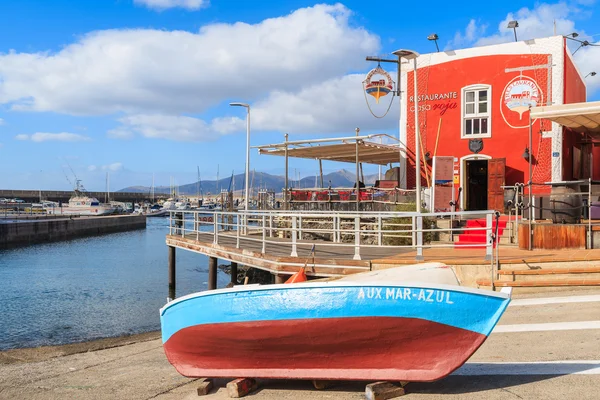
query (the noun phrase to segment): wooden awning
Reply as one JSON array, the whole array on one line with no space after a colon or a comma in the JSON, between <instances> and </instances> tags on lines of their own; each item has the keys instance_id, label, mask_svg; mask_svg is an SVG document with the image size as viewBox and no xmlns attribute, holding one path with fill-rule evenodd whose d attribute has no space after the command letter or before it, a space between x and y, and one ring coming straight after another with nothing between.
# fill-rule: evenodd
<instances>
[{"instance_id":1,"label":"wooden awning","mask_svg":"<svg viewBox=\"0 0 600 400\"><path fill-rule=\"evenodd\" d=\"M352 163L356 162L356 141L345 141L342 143L332 144L293 146L288 146L288 157L303 158L317 160L325 160ZM386 165L399 162L400 156L400 148L396 145L391 145L381 144L363 140L359 140L359 162L363 163L381 165ZM270 148L259 148L259 154L285 156L285 144L281 144Z\"/></svg>"},{"instance_id":2,"label":"wooden awning","mask_svg":"<svg viewBox=\"0 0 600 400\"><path fill-rule=\"evenodd\" d=\"M537 119L541 118L550 120L577 132L588 133L600 139L600 101L595 102L587 102L548 106L536 107L531 108L531 119Z\"/></svg>"}]
</instances>

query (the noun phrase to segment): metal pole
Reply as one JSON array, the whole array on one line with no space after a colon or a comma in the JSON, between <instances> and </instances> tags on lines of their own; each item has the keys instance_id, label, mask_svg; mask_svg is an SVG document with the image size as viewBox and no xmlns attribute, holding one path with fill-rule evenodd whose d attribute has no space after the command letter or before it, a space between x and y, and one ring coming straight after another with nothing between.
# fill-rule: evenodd
<instances>
[{"instance_id":1,"label":"metal pole","mask_svg":"<svg viewBox=\"0 0 600 400\"><path fill-rule=\"evenodd\" d=\"M360 140L356 139L355 144L355 153L356 175L356 210L359 211L360 192L359 177L359 141ZM358 137L360 129L358 127L355 129L356 135Z\"/></svg>"},{"instance_id":2,"label":"metal pole","mask_svg":"<svg viewBox=\"0 0 600 400\"><path fill-rule=\"evenodd\" d=\"M532 250L532 241L533 237L532 224L533 211L532 196L532 160L533 156L532 139L532 128L531 105L529 108L529 161L529 180L528 184L529 188L529 195L528 193L529 201L529 217L528 219L529 231L528 250Z\"/></svg>"},{"instance_id":3,"label":"metal pole","mask_svg":"<svg viewBox=\"0 0 600 400\"><path fill-rule=\"evenodd\" d=\"M421 183L420 150L420 144L419 146L420 138L419 124L418 111L418 95L417 72L417 59L416 56L413 60L414 64L414 96L415 118L415 145L416 173L416 211L421 213Z\"/></svg>"},{"instance_id":4,"label":"metal pole","mask_svg":"<svg viewBox=\"0 0 600 400\"><path fill-rule=\"evenodd\" d=\"M284 209L288 211L288 186L289 188L288 177L289 172L288 169L289 165L288 154L288 146L287 144L289 135L287 133L283 136L285 136L285 177L284 182L285 180L284 187L285 185L284 192Z\"/></svg>"},{"instance_id":5,"label":"metal pole","mask_svg":"<svg viewBox=\"0 0 600 400\"><path fill-rule=\"evenodd\" d=\"M209 265L208 286L208 290L213 290L217 288L217 258L215 257L209 257Z\"/></svg>"},{"instance_id":6,"label":"metal pole","mask_svg":"<svg viewBox=\"0 0 600 400\"><path fill-rule=\"evenodd\" d=\"M402 107L401 84L401 56L398 56L397 75L397 94L399 101L399 137L398 135L399 143L399 159L398 182L399 186L406 189L406 177L403 182L401 176L403 169L406 175L406 153L402 153L406 151L406 144L402 142Z\"/></svg>"},{"instance_id":7,"label":"metal pole","mask_svg":"<svg viewBox=\"0 0 600 400\"><path fill-rule=\"evenodd\" d=\"M323 176L322 160L320 158L319 160L320 178L320 187L322 188L324 187Z\"/></svg>"},{"instance_id":8,"label":"metal pole","mask_svg":"<svg viewBox=\"0 0 600 400\"><path fill-rule=\"evenodd\" d=\"M247 137L246 160L245 183L245 211L248 211L249 207L249 178L250 156L250 106L247 106Z\"/></svg>"},{"instance_id":9,"label":"metal pole","mask_svg":"<svg viewBox=\"0 0 600 400\"><path fill-rule=\"evenodd\" d=\"M168 273L169 277L168 292L169 292L168 297L168 301L174 300L176 295L176 248L172 246L168 246L168 265L169 269Z\"/></svg>"}]
</instances>

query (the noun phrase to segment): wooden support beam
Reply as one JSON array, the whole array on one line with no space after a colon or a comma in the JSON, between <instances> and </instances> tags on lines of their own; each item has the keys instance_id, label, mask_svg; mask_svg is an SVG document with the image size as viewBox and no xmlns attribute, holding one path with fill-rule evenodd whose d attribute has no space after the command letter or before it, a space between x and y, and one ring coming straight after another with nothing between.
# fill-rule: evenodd
<instances>
[{"instance_id":1,"label":"wooden support beam","mask_svg":"<svg viewBox=\"0 0 600 400\"><path fill-rule=\"evenodd\" d=\"M237 279L238 270L238 266L237 262L231 262L230 270L231 276L231 283L235 285L238 284Z\"/></svg>"},{"instance_id":2,"label":"wooden support beam","mask_svg":"<svg viewBox=\"0 0 600 400\"><path fill-rule=\"evenodd\" d=\"M561 279L543 280L530 281L504 281L494 280L494 286L499 287L558 287L581 286L600 286L600 279ZM489 279L479 279L476 281L478 286L491 286Z\"/></svg>"},{"instance_id":3,"label":"wooden support beam","mask_svg":"<svg viewBox=\"0 0 600 400\"><path fill-rule=\"evenodd\" d=\"M337 383L336 381L328 380L312 380L313 387L318 390L324 390L333 387Z\"/></svg>"},{"instance_id":4,"label":"wooden support beam","mask_svg":"<svg viewBox=\"0 0 600 400\"><path fill-rule=\"evenodd\" d=\"M197 392L198 396L203 396L209 394L213 387L213 380L211 379L206 378L202 378L197 381L198 385Z\"/></svg>"},{"instance_id":5,"label":"wooden support beam","mask_svg":"<svg viewBox=\"0 0 600 400\"><path fill-rule=\"evenodd\" d=\"M175 299L176 293L176 248L173 246L168 246L168 277L169 275L168 292L169 292L168 297L171 300Z\"/></svg>"},{"instance_id":6,"label":"wooden support beam","mask_svg":"<svg viewBox=\"0 0 600 400\"><path fill-rule=\"evenodd\" d=\"M384 382L377 382L366 385L365 394L367 400L386 400L398 397L405 395L405 391L402 385L395 384L390 382L382 381Z\"/></svg>"},{"instance_id":7,"label":"wooden support beam","mask_svg":"<svg viewBox=\"0 0 600 400\"><path fill-rule=\"evenodd\" d=\"M251 378L239 378L226 384L226 388L230 398L238 398L243 397L252 392L256 390L258 386L256 380Z\"/></svg>"},{"instance_id":8,"label":"wooden support beam","mask_svg":"<svg viewBox=\"0 0 600 400\"><path fill-rule=\"evenodd\" d=\"M213 290L217 288L217 258L215 257L209 257L209 267L208 286L208 290Z\"/></svg>"},{"instance_id":9,"label":"wooden support beam","mask_svg":"<svg viewBox=\"0 0 600 400\"><path fill-rule=\"evenodd\" d=\"M600 273L600 266L589 266L587 267L578 267L556 268L543 268L539 269L517 270L499 270L498 273L500 275L543 275L566 274L572 274L595 273Z\"/></svg>"},{"instance_id":10,"label":"wooden support beam","mask_svg":"<svg viewBox=\"0 0 600 400\"><path fill-rule=\"evenodd\" d=\"M278 274L273 274L274 276L274 283L277 284L283 284L287 280L287 276L286 275Z\"/></svg>"}]
</instances>

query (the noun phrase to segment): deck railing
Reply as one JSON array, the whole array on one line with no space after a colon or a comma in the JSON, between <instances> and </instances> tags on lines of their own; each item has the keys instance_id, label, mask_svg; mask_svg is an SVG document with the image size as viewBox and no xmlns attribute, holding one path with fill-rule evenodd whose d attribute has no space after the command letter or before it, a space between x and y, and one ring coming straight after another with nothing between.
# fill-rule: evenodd
<instances>
[{"instance_id":1,"label":"deck railing","mask_svg":"<svg viewBox=\"0 0 600 400\"><path fill-rule=\"evenodd\" d=\"M336 212L262 211L211 212L190 210L190 211L170 211L170 234L190 238L206 240L210 238L216 245L225 238L233 239L238 249L242 240L259 243L263 253L267 253L267 245L289 246L289 256L297 257L299 248L310 248L315 244L321 248L329 246L346 247L356 261L361 259L361 250L367 248L398 248L399 252L415 250L417 260L424 260L423 250L438 248L478 248L485 247L485 260L493 261L493 227L494 211L445 212L440 213L392 212ZM458 232L481 231L485 230L486 243L443 242L438 239L443 235L450 237ZM456 227L450 221L476 218L485 219L485 225L480 227ZM447 220L447 226L440 226L435 222L442 219Z\"/></svg>"}]
</instances>

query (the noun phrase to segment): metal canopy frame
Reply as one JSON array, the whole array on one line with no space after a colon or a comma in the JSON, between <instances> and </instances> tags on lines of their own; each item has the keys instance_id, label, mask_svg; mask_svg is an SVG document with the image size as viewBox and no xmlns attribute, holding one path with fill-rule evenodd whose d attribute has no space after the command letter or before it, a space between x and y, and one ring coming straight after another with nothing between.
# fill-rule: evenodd
<instances>
[{"instance_id":1,"label":"metal canopy frame","mask_svg":"<svg viewBox=\"0 0 600 400\"><path fill-rule=\"evenodd\" d=\"M398 139L386 134L376 134L359 136L360 128L355 128L356 136L334 138L293 141L288 141L288 134L284 134L286 139L284 143L255 146L261 154L281 156L285 156L285 179L284 202L285 208L288 209L288 163L289 157L319 160L321 186L323 186L323 175L322 160L351 163L356 164L356 188L360 192L360 183L359 168L362 172L362 163L381 165L387 165L396 162L400 162L404 150ZM376 138L382 139L385 136L399 143L397 145L386 145L371 141ZM356 206L359 210L360 195L356 195Z\"/></svg>"},{"instance_id":2,"label":"metal canopy frame","mask_svg":"<svg viewBox=\"0 0 600 400\"><path fill-rule=\"evenodd\" d=\"M392 163L400 162L400 151L403 150L399 145L391 145L378 143L372 140L378 137L388 137L396 141L398 140L391 136L383 134L373 135L359 136L339 138L292 141L276 144L260 146L256 146L259 150L259 154L282 156L286 156L286 148L288 157L351 163L356 163L357 157L357 149L356 142L358 142L358 162L377 165L388 165Z\"/></svg>"},{"instance_id":3,"label":"metal canopy frame","mask_svg":"<svg viewBox=\"0 0 600 400\"><path fill-rule=\"evenodd\" d=\"M588 133L597 138L600 138L600 101L594 102L586 102L547 106L535 107L531 107L531 119L537 119L542 118L555 122L576 132Z\"/></svg>"}]
</instances>

